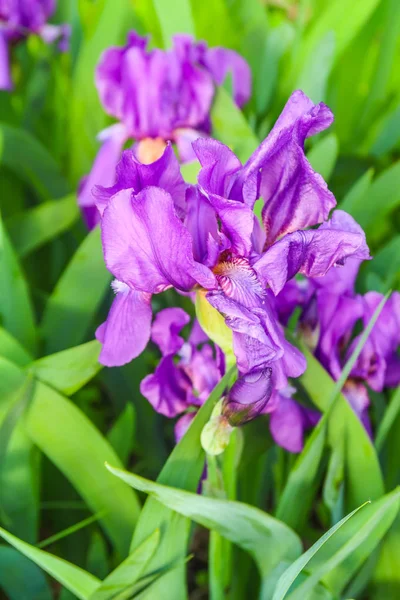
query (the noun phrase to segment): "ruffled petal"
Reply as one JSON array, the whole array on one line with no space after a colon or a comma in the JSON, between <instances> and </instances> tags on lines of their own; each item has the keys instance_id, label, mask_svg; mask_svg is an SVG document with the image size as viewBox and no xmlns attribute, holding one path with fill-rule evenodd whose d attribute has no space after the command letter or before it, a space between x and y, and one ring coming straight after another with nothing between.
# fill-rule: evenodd
<instances>
[{"instance_id":1,"label":"ruffled petal","mask_svg":"<svg viewBox=\"0 0 400 600\"><path fill-rule=\"evenodd\" d=\"M160 188L148 187L134 197L131 190L123 190L112 197L103 215L102 224L102 237L104 256L107 267L118 279L139 290L151 293L158 293L172 286L182 291L190 291L197 282L205 288L215 287L215 277L209 269L194 261L191 236L176 214L171 196Z\"/></svg>"},{"instance_id":2,"label":"ruffled petal","mask_svg":"<svg viewBox=\"0 0 400 600\"><path fill-rule=\"evenodd\" d=\"M332 266L342 266L347 258L351 256L359 260L364 260L370 258L364 235L349 230L346 223L354 220L348 215L342 211L335 211L330 221L322 225L319 229L295 232L287 235L271 246L253 266L255 270L267 286L268 284L276 296L282 290L286 282L297 273L301 273L309 277L323 277Z\"/></svg>"},{"instance_id":3,"label":"ruffled petal","mask_svg":"<svg viewBox=\"0 0 400 600\"><path fill-rule=\"evenodd\" d=\"M319 223L328 218L329 212L336 204L335 198L320 175L314 172L304 153L304 142L306 138L326 129L333 122L333 116L329 108L322 103L315 105L302 91L296 91L290 97L281 115L269 135L249 159L236 180L233 191L236 196L243 193L246 181L259 175L259 194L264 200L263 219L269 246L281 235Z\"/></svg>"},{"instance_id":4,"label":"ruffled petal","mask_svg":"<svg viewBox=\"0 0 400 600\"><path fill-rule=\"evenodd\" d=\"M254 217L251 207L240 200L230 199L230 192L235 175L241 168L241 163L231 150L223 144L215 140L209 139L199 139L192 145L202 166L198 178L199 187L202 193L206 197L220 219L222 226L222 231L231 242L232 249L242 256L247 256L251 249L251 238L254 226Z\"/></svg>"},{"instance_id":5,"label":"ruffled petal","mask_svg":"<svg viewBox=\"0 0 400 600\"><path fill-rule=\"evenodd\" d=\"M152 341L158 345L163 356L170 354L174 354L180 350L184 343L184 339L179 336L179 334L183 327L190 322L190 317L182 308L167 308L160 311L156 316L152 326L151 337Z\"/></svg>"},{"instance_id":6,"label":"ruffled petal","mask_svg":"<svg viewBox=\"0 0 400 600\"><path fill-rule=\"evenodd\" d=\"M182 369L178 366L174 364L173 356L169 355L162 358L154 373L145 377L141 383L140 388L141 393L152 405L157 412L167 417L172 418L185 411L189 406L187 399L188 394L191 389L191 384L190 380Z\"/></svg>"},{"instance_id":7,"label":"ruffled petal","mask_svg":"<svg viewBox=\"0 0 400 600\"><path fill-rule=\"evenodd\" d=\"M266 293L257 277L256 273L249 263L248 259L232 256L220 262L214 267L213 271L220 287L226 296L247 307L258 306L262 303L265 297Z\"/></svg>"},{"instance_id":8,"label":"ruffled petal","mask_svg":"<svg viewBox=\"0 0 400 600\"><path fill-rule=\"evenodd\" d=\"M113 196L121 190L132 189L137 194L148 186L154 186L162 188L172 196L178 216L183 217L186 213L186 198L185 200L186 185L181 174L179 163L170 144L168 144L160 158L151 164L143 164L137 160L132 150L124 150L116 167L115 182L112 187L95 186L93 193L97 207L102 215L112 195Z\"/></svg>"},{"instance_id":9,"label":"ruffled petal","mask_svg":"<svg viewBox=\"0 0 400 600\"><path fill-rule=\"evenodd\" d=\"M267 304L262 309L254 308L250 310L227 297L221 292L211 292L207 294L207 301L225 317L225 323L233 332L233 346L239 370L244 373L267 364L279 358L283 355L282 343L283 335L274 317Z\"/></svg>"},{"instance_id":10,"label":"ruffled petal","mask_svg":"<svg viewBox=\"0 0 400 600\"><path fill-rule=\"evenodd\" d=\"M131 289L118 281L114 286L117 292L106 321L96 330L96 338L103 344L99 359L100 363L109 367L120 366L129 362L141 354L145 348L150 338L152 312L151 305L151 296Z\"/></svg>"}]
</instances>

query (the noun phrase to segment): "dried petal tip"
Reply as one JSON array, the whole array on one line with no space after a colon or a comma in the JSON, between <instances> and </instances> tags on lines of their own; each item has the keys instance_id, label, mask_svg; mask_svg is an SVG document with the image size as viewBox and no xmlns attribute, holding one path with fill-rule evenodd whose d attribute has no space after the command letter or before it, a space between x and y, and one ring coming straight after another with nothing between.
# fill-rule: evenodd
<instances>
[{"instance_id":1,"label":"dried petal tip","mask_svg":"<svg viewBox=\"0 0 400 600\"><path fill-rule=\"evenodd\" d=\"M219 455L225 450L229 443L231 432L232 434L233 429L226 418L222 413L223 402L221 399L215 406L210 419L203 429L201 435L201 444L206 453L210 455Z\"/></svg>"},{"instance_id":2,"label":"dried petal tip","mask_svg":"<svg viewBox=\"0 0 400 600\"><path fill-rule=\"evenodd\" d=\"M240 377L231 388L229 395L225 398L222 411L223 416L226 418L231 426L237 426L242 425L250 421L259 415L265 407L271 395L273 386L272 379L272 369L268 367L266 368L257 368Z\"/></svg>"}]
</instances>

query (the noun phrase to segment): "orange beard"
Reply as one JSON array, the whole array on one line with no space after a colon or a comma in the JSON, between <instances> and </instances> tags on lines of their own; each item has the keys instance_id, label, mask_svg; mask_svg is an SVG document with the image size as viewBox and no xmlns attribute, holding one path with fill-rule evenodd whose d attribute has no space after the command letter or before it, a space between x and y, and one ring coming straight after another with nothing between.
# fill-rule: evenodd
<instances>
[{"instance_id":1,"label":"orange beard","mask_svg":"<svg viewBox=\"0 0 400 600\"><path fill-rule=\"evenodd\" d=\"M163 153L166 146L166 142L160 137L155 138L146 138L142 140L138 143L137 152L137 156L139 160L142 164L150 164L154 162L161 157Z\"/></svg>"}]
</instances>

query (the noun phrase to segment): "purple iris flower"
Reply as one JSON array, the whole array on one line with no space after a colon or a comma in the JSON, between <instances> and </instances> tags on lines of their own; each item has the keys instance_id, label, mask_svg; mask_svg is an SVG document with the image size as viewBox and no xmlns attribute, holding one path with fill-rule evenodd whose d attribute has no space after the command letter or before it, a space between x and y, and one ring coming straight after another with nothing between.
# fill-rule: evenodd
<instances>
[{"instance_id":1,"label":"purple iris flower","mask_svg":"<svg viewBox=\"0 0 400 600\"><path fill-rule=\"evenodd\" d=\"M181 330L191 321L189 316L182 308L167 308L158 313L152 325L151 339L160 349L162 357L154 373L144 378L141 384L141 393L152 405L156 411L170 418L181 416L176 425L176 438L180 439L195 415L198 407L202 405L220 379L224 372L224 360L218 347L214 351L207 337L203 333L199 336L199 329L196 321L187 342L180 336Z\"/></svg>"},{"instance_id":2,"label":"purple iris flower","mask_svg":"<svg viewBox=\"0 0 400 600\"><path fill-rule=\"evenodd\" d=\"M161 156L167 141L175 142L182 162L194 159L192 142L199 137L210 133L210 112L216 85L221 85L228 74L232 74L233 96L238 106L242 106L250 98L251 84L251 72L245 60L234 51L220 47L210 48L203 42L196 43L189 35L178 35L173 37L173 46L170 50L147 49L148 39L131 32L124 47L111 47L103 53L96 71L96 83L102 105L107 113L118 120L118 124L102 132L99 137L102 145L89 175L81 187L78 200L88 224L92 225L86 213L91 213L94 203L91 193L94 184L109 186L114 180L115 168L124 145L130 138L137 142L134 148L138 160L143 163L152 163Z\"/></svg>"},{"instance_id":3,"label":"purple iris flower","mask_svg":"<svg viewBox=\"0 0 400 600\"><path fill-rule=\"evenodd\" d=\"M339 380L343 368L359 340L359 336L354 338L354 329L357 322L362 321L365 328L384 296L376 292L369 292L363 296L356 293L355 282L361 261L353 256L345 264L329 271L324 277L317 279L312 278L288 282L277 298L278 312L282 323L286 324L295 307L301 307L302 311L298 323L298 329L318 359L335 380ZM378 392L382 392L385 387L396 387L400 382L400 359L398 353L400 342L400 293L395 291L386 303L344 387L343 392L369 432L371 428L368 415L369 400L368 387ZM352 229L362 234L361 229L353 220ZM346 220L352 219L347 215Z\"/></svg>"},{"instance_id":4,"label":"purple iris flower","mask_svg":"<svg viewBox=\"0 0 400 600\"><path fill-rule=\"evenodd\" d=\"M289 100L271 133L243 166L229 148L212 139L199 139L192 146L202 166L196 186L185 186L179 171L179 164L169 145L160 159L166 168L160 169L158 162L148 165L139 164L132 151L125 151L118 168L116 182L111 189L97 188L95 194L102 214L101 223L103 248L106 265L116 279L113 285L116 295L107 320L96 333L103 346L99 361L108 366L122 365L140 354L150 339L152 314L150 297L172 287L181 292L196 292L200 323L210 339L217 343L214 325L209 326L207 312L217 315L230 339L242 383L234 388L224 405L224 412L234 421L233 412L240 412L240 422L246 421L265 409L274 391L280 392L288 388L288 379L300 376L307 367L303 355L285 339L277 314L275 297L298 272L312 278L328 277L333 267L345 264L349 256L358 261L370 258L364 235L346 213L337 211L326 221L336 201L321 176L314 172L304 154L304 138L324 130L332 121L332 114L324 104L315 105L301 92L295 92ZM261 196L264 202L262 228L253 212L254 203ZM167 355L169 366L161 376L167 376L175 363ZM252 382L256 391L251 402ZM179 408L187 401L184 393ZM318 229L304 229L321 223Z\"/></svg>"},{"instance_id":5,"label":"purple iris flower","mask_svg":"<svg viewBox=\"0 0 400 600\"><path fill-rule=\"evenodd\" d=\"M0 0L0 90L11 90L13 87L10 70L9 51L9 46L27 37L32 34L36 34L42 37L45 42L52 43L58 39L61 51L67 50L70 30L68 25L55 26L46 23L48 19L55 11L55 0Z\"/></svg>"}]
</instances>

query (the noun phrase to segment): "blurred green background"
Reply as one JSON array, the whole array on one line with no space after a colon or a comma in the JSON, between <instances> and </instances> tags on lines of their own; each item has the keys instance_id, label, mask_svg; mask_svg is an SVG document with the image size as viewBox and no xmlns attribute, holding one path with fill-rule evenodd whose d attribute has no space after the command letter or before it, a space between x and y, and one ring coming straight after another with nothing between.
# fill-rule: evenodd
<instances>
[{"instance_id":1,"label":"blurred green background","mask_svg":"<svg viewBox=\"0 0 400 600\"><path fill-rule=\"evenodd\" d=\"M104 318L111 300L110 277L104 267L98 229L87 235L75 200L79 180L89 171L98 148L96 135L111 122L101 107L94 84L94 69L103 49L124 43L130 28L151 36L152 46L168 47L172 33L188 32L210 44L234 48L248 60L253 74L253 94L242 114L231 100L229 81L217 92L212 112L213 136L230 145L243 161L269 131L291 92L299 87L316 102L325 101L335 113L335 122L328 132L313 139L307 151L314 168L324 176L342 208L351 213L365 229L374 260L362 266L359 291L400 289L400 5L398 0L305 0L298 2L279 0L191 0L59 0L54 23L70 22L72 29L70 53L62 54L33 36L13 49L14 93L0 93L0 165L2 234L0 238L0 523L6 530L34 545L96 513L96 522L49 544L52 552L103 578L126 552L139 509L137 497L117 479L112 492L102 493L111 483L103 467L104 458L115 464L116 455L122 464L150 478L156 478L174 445L172 425L154 411L139 393L139 381L156 366L158 354L151 348L125 368L99 370L97 342L93 342L95 328ZM275 510L295 458L272 446L263 419L246 428L245 439L252 439L242 458L240 499L269 510ZM10 547L0 545L0 587L10 600L42 600L75 598L58 584L48 585L40 570ZM374 583L362 597L356 590L353 596L383 600L400 598L399 534L397 526L385 549L386 562L378 564L386 588ZM381 470L388 492L399 483L399 419L395 411L385 446ZM206 546L200 535L189 582L193 600L206 597ZM301 531L303 540L310 544L333 523L316 489L312 520ZM242 552L236 594L238 600L259 586L255 568ZM378 421L385 409L385 398L376 398L375 409ZM157 300L160 308L176 302L172 292ZM33 403L23 427L21 419L34 385ZM187 178L194 180L197 167L186 167Z\"/></svg>"}]
</instances>

